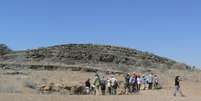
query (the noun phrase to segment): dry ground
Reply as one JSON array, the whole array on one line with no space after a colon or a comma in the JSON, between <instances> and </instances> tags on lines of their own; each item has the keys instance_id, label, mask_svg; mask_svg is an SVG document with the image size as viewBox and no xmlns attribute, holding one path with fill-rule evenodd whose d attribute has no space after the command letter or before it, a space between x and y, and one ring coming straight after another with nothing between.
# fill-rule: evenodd
<instances>
[{"instance_id":1,"label":"dry ground","mask_svg":"<svg viewBox=\"0 0 201 101\"><path fill-rule=\"evenodd\" d=\"M29 81L36 83L46 82L63 83L70 85L79 84L77 83L82 83L88 78L94 77L94 73L90 73L74 71L35 71L33 70L19 71L25 74L11 75L13 71L7 70L0 70L0 101L201 101L201 86L200 77L201 77L200 73L193 72L193 73L178 71L168 71L164 73L160 74L161 80L162 78L161 82L163 83L164 88L165 89L161 90L141 91L139 94L135 95L112 96L72 96L68 95L52 94L48 94L42 95L35 91L29 88L25 87L26 82L31 82ZM173 97L172 94L174 90L174 84L173 86L174 76L178 74L184 76L184 80L182 83L183 91L186 96L187 97ZM117 77L121 78L121 75Z\"/></svg>"},{"instance_id":2,"label":"dry ground","mask_svg":"<svg viewBox=\"0 0 201 101\"><path fill-rule=\"evenodd\" d=\"M74 96L56 95L47 95L29 94L0 94L0 101L201 101L201 97L197 96L198 97L193 96L183 97L177 97L167 96L157 93L159 94L144 94L134 95L116 96Z\"/></svg>"}]
</instances>

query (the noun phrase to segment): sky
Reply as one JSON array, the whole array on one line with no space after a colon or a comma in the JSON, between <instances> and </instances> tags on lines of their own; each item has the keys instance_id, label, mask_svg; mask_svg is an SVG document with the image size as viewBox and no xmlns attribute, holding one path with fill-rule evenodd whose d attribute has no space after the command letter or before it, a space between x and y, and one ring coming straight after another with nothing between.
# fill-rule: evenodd
<instances>
[{"instance_id":1,"label":"sky","mask_svg":"<svg viewBox=\"0 0 201 101\"><path fill-rule=\"evenodd\" d=\"M55 45L73 43L82 43L103 44L120 46L132 48L153 53L195 66L201 67L201 46L200 48L201 40L201 0L0 0L0 43L6 44L14 50L22 50Z\"/></svg>"}]
</instances>

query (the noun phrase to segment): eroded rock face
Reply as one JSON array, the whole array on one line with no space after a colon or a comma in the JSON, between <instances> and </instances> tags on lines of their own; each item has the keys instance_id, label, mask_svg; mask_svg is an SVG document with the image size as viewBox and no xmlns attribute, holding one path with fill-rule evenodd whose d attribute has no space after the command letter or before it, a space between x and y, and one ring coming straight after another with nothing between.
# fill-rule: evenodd
<instances>
[{"instance_id":1,"label":"eroded rock face","mask_svg":"<svg viewBox=\"0 0 201 101\"><path fill-rule=\"evenodd\" d=\"M38 61L57 62L61 62L65 64L75 64L90 63L94 64L101 63L123 64L128 65L138 66L147 67L151 66L155 64L165 64L171 67L172 65L176 63L175 61L165 58L154 55L146 52L142 52L134 49L125 48L110 46L97 45L87 44L68 44L66 45L62 45L45 48L41 48L32 50L26 52L26 55L27 59L34 61Z\"/></svg>"},{"instance_id":2,"label":"eroded rock face","mask_svg":"<svg viewBox=\"0 0 201 101\"><path fill-rule=\"evenodd\" d=\"M111 54L101 54L100 57L99 61L104 62L112 62L116 59L114 58L118 58L117 57Z\"/></svg>"},{"instance_id":3,"label":"eroded rock face","mask_svg":"<svg viewBox=\"0 0 201 101\"><path fill-rule=\"evenodd\" d=\"M8 54L0 58L1 61L8 61L14 63L43 63L58 64L71 65L75 65L84 64L92 67L98 65L98 67L107 67L105 68L103 69L114 69L123 65L124 66L131 67L136 67L151 68L149 67L155 68L155 67L159 68L168 67L168 69L175 68L179 67L174 65L178 63L177 62L172 60L149 53L140 51L133 49L119 47L106 45L102 45L82 44L67 44L65 45L61 45L49 47L23 51L21 52L16 52L10 55ZM191 67L187 66L187 67L182 69L191 69ZM157 66L165 65L162 67L157 67ZM1 69L1 67L6 67L4 66L0 66Z\"/></svg>"}]
</instances>

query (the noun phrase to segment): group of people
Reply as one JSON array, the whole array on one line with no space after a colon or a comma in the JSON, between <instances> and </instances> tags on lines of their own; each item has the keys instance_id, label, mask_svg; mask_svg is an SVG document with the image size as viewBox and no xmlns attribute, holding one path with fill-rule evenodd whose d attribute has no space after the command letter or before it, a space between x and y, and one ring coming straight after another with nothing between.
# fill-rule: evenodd
<instances>
[{"instance_id":1,"label":"group of people","mask_svg":"<svg viewBox=\"0 0 201 101\"><path fill-rule=\"evenodd\" d=\"M143 74L136 72L132 72L134 73L129 73L124 76L124 82L122 82L118 81L116 77L112 74L107 78L103 77L105 76L100 77L100 76L97 72L94 79L92 83L90 79L89 79L85 82L86 92L86 94L103 95L117 95L117 92L118 88L122 90L121 92L124 94L132 94L140 92L140 90L145 90L149 89L150 90L156 88L154 89L158 89L160 87L159 82L159 78L158 76L153 74L154 73L149 73L142 75ZM123 91L120 87L121 84L124 84Z\"/></svg>"},{"instance_id":2,"label":"group of people","mask_svg":"<svg viewBox=\"0 0 201 101\"><path fill-rule=\"evenodd\" d=\"M116 95L117 93L117 89L119 86L118 82L114 75L111 75L111 77L106 79L104 76L101 78L100 77L98 74L96 74L92 85L90 79L88 79L85 83L86 89L86 93L88 94L101 95L105 95L107 94L112 95Z\"/></svg>"},{"instance_id":3,"label":"group of people","mask_svg":"<svg viewBox=\"0 0 201 101\"><path fill-rule=\"evenodd\" d=\"M142 90L146 90L159 89L160 87L159 83L159 79L158 75L154 75L153 73L149 73L142 75L141 74L141 73L134 72L132 73L128 73L125 77L125 86L124 86L127 93L138 93L141 89L142 87Z\"/></svg>"},{"instance_id":4,"label":"group of people","mask_svg":"<svg viewBox=\"0 0 201 101\"><path fill-rule=\"evenodd\" d=\"M97 72L94 79L91 83L91 81L89 78L85 83L85 88L86 94L103 95L117 95L117 91L119 87L121 94L121 95L126 94L132 94L139 93L141 89L142 90L148 90L157 89L161 89L161 85L159 83L159 79L158 75L151 73L147 73L142 75L142 74L138 72L135 72L131 73L127 73L124 77L124 82L122 82L118 81L116 77L112 74L107 78L103 77L105 76L100 77L100 76ZM185 97L184 96L181 89L180 83L182 80L183 79L179 76L176 76L175 79L175 90L173 95L176 96L178 92L181 96ZM124 84L124 89L121 89L120 85L121 85Z\"/></svg>"}]
</instances>

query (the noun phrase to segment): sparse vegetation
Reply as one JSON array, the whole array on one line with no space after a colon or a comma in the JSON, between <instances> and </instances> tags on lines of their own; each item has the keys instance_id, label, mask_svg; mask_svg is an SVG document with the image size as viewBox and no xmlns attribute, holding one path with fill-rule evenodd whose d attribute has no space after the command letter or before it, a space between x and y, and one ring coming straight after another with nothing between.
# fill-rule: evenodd
<instances>
[{"instance_id":1,"label":"sparse vegetation","mask_svg":"<svg viewBox=\"0 0 201 101\"><path fill-rule=\"evenodd\" d=\"M5 44L0 44L0 56L10 53L12 50Z\"/></svg>"},{"instance_id":2,"label":"sparse vegetation","mask_svg":"<svg viewBox=\"0 0 201 101\"><path fill-rule=\"evenodd\" d=\"M44 48L45 47L42 48L30 50L15 52L14 51L12 55L8 55L1 60L6 61L12 62L14 63L19 61L22 63L36 63L40 64L44 63L51 64L55 64L76 65L84 65L93 66L97 67L97 65L104 64L98 67L105 67L104 66L104 65L108 65L107 67L109 67L108 69L115 69L115 68L110 68L110 66L109 65L113 65L113 67L118 67L120 63L121 64L125 66L124 67L128 69L123 71L127 71L130 70L129 67L141 67L146 69L151 67L154 68L158 68L162 69L163 68L168 67L168 69L173 68L188 69L191 67L186 65L185 66L187 67L183 68L179 68L182 66L176 66L176 65L181 63L179 63L173 60L163 57L158 56L151 53L139 51L139 50L106 45L102 45L82 44L68 44L64 45L60 45ZM9 52L9 48L4 48L4 50L7 50L7 54ZM161 65L165 65L167 66L158 67ZM116 70L118 70L118 68L116 68Z\"/></svg>"},{"instance_id":3,"label":"sparse vegetation","mask_svg":"<svg viewBox=\"0 0 201 101\"><path fill-rule=\"evenodd\" d=\"M179 63L173 60L166 58L161 57L147 52L138 51L138 50L119 47L111 46L96 45L86 44L70 44L66 45L61 45L24 51L15 52L9 53L12 51L4 47L4 56L0 58L2 60L0 63L0 94L8 94L12 93L14 94L19 93L23 96L28 93L33 96L37 96L42 97L37 94L57 95L58 99L62 95L79 94L83 88L83 83L89 78L93 80L95 73L98 72L102 75L109 76L110 73L115 74L118 78L119 82L121 82L121 86L120 91L123 86L123 75L128 72L139 71L143 73L150 72L160 75L162 89L158 90L154 90L153 92L145 91L140 92L139 98L144 98L151 101L153 101L149 99L156 96L160 96L159 101L164 100L164 98L168 99L171 98L171 92L173 89L173 80L176 75L182 75L184 82L188 84L184 86L188 89L185 91L193 96L200 96L199 88L201 88L200 84L201 80L201 72L194 67L191 67L185 64ZM98 97L99 100L105 99L113 101L117 97L118 97L117 101L127 100L139 97L134 95L132 96L127 96L128 99L124 99L124 96L120 97L118 96L112 97L107 96L103 97ZM76 97L72 96L68 96L65 100L70 99L82 100L82 96ZM83 99L91 101L97 98L93 96L88 96ZM25 99L28 97L24 97ZM154 100L158 101L154 98Z\"/></svg>"},{"instance_id":4,"label":"sparse vegetation","mask_svg":"<svg viewBox=\"0 0 201 101\"><path fill-rule=\"evenodd\" d=\"M30 88L36 90L38 88L37 85L37 84L30 80L28 80L24 82L24 86L28 88Z\"/></svg>"}]
</instances>

